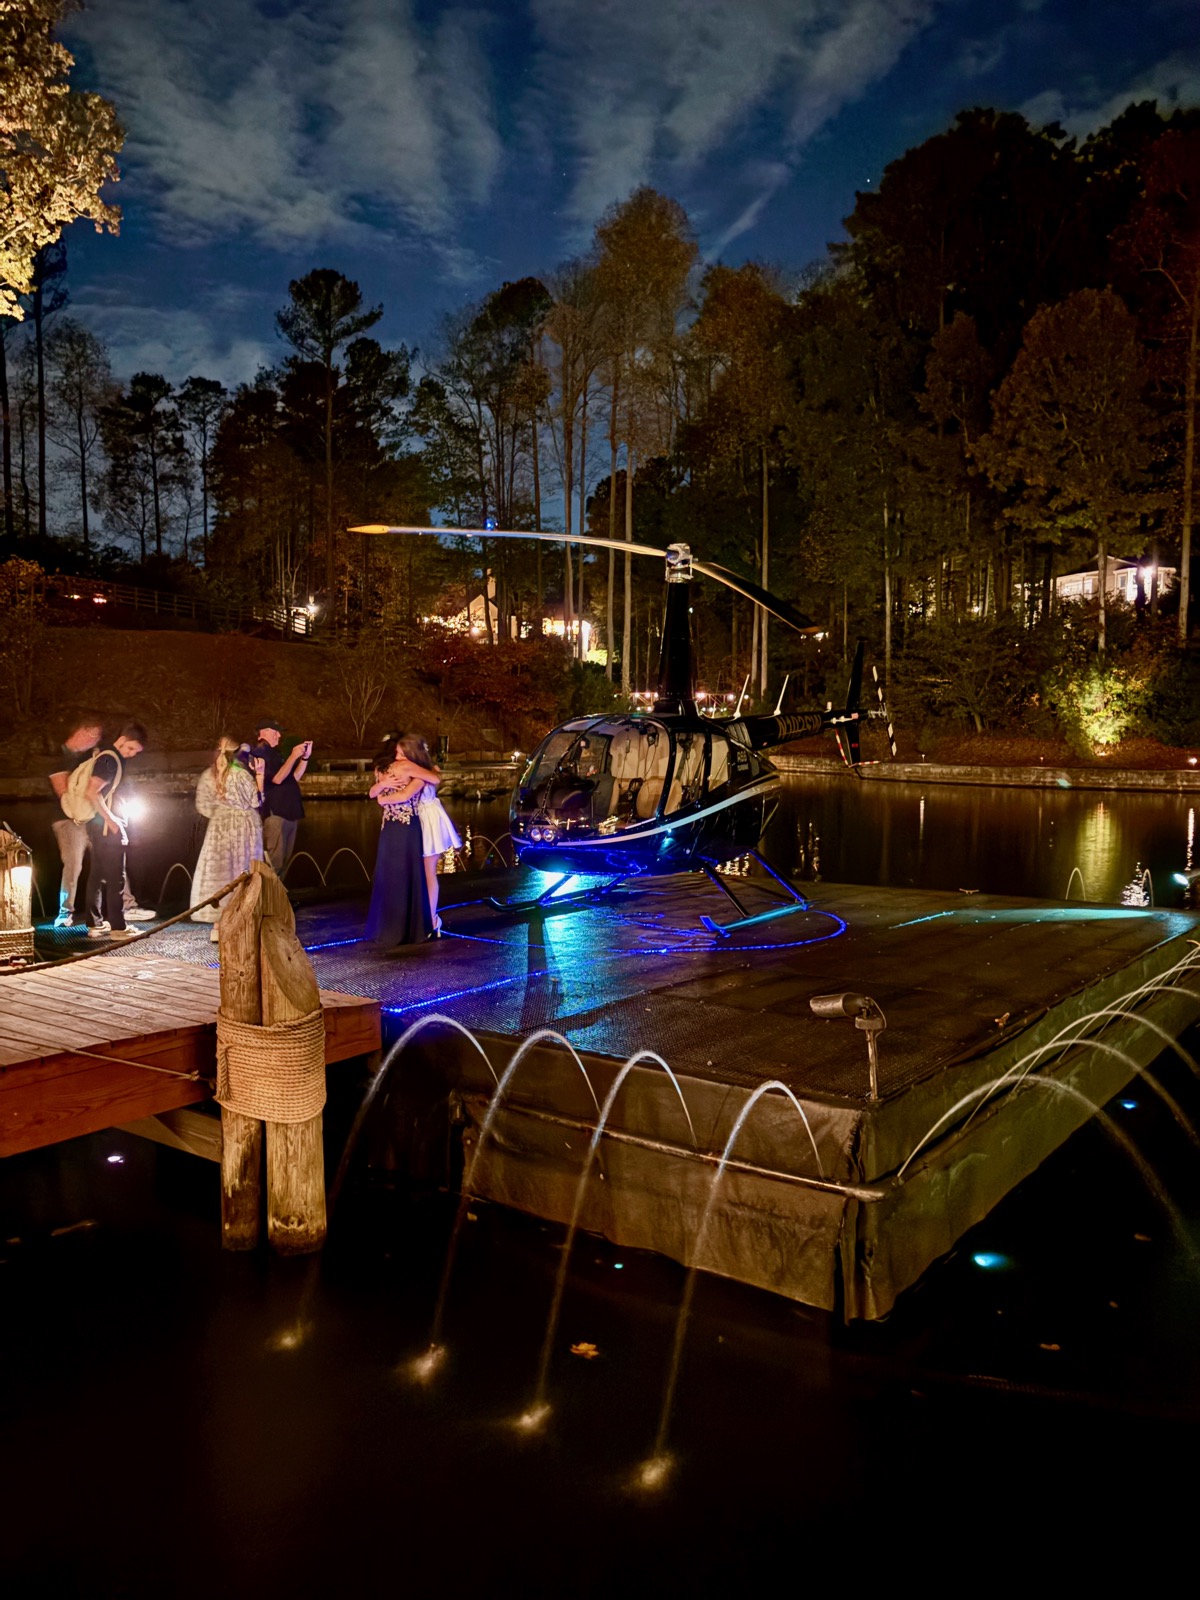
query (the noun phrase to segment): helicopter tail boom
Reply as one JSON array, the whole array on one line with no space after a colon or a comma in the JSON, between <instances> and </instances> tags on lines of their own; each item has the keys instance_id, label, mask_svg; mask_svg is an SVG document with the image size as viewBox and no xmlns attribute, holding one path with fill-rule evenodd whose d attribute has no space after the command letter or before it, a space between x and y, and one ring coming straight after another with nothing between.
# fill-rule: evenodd
<instances>
[{"instance_id":1,"label":"helicopter tail boom","mask_svg":"<svg viewBox=\"0 0 1200 1600\"><path fill-rule=\"evenodd\" d=\"M828 730L834 734L840 752L848 767L857 768L862 762L860 732L862 716L861 699L864 652L864 641L860 640L855 653L844 708L838 711L831 707L823 712L808 711L784 714L749 716L741 719L751 746L756 749L768 748L796 739L814 736Z\"/></svg>"}]
</instances>

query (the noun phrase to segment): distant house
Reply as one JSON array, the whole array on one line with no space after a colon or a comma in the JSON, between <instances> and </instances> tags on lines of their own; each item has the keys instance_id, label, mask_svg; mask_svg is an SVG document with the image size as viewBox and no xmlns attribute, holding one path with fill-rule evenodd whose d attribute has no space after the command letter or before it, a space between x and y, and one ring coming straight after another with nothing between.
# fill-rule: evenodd
<instances>
[{"instance_id":1,"label":"distant house","mask_svg":"<svg viewBox=\"0 0 1200 1600\"><path fill-rule=\"evenodd\" d=\"M488 630L488 616L485 612L483 593L475 593L463 609L448 617L432 615L422 618L427 623L436 623L453 631L477 637L485 636ZM606 660L606 652L595 644L597 631L589 620L574 619L569 627L572 641L577 640L582 627L584 660L602 663ZM499 609L496 603L496 579L489 575L487 606L494 638L501 636ZM541 634L560 638L564 637L564 624L561 617L542 617ZM534 623L525 622L520 637L529 638L536 631ZM518 638L517 618L509 617L509 637Z\"/></svg>"},{"instance_id":2,"label":"distant house","mask_svg":"<svg viewBox=\"0 0 1200 1600\"><path fill-rule=\"evenodd\" d=\"M1155 570L1153 564L1124 558L1111 557L1106 560L1105 592L1107 597L1132 605L1137 602L1140 581L1145 602L1150 600ZM1055 580L1056 597L1061 602L1095 599L1098 593L1099 577L1098 564L1058 576ZM1158 591L1160 596L1175 584L1177 575L1176 568L1160 565L1157 570Z\"/></svg>"}]
</instances>

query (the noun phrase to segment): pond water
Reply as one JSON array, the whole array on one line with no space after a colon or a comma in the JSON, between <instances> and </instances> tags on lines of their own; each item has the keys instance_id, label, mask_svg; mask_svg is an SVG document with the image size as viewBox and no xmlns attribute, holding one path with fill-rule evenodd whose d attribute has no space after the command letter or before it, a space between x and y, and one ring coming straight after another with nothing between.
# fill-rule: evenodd
<instances>
[{"instance_id":1,"label":"pond water","mask_svg":"<svg viewBox=\"0 0 1200 1600\"><path fill-rule=\"evenodd\" d=\"M988 892L1043 898L1117 901L1139 866L1150 871L1155 905L1178 905L1182 894L1171 875L1193 865L1198 797L1113 791L1075 791L857 782L851 779L788 776L783 784L778 810L765 835L764 854L784 872L825 881ZM377 807L363 799L309 801L296 848L305 853L288 873L293 887L319 887L324 873L333 891L361 889L373 862L378 826ZM171 869L176 862L191 873L205 826L187 797L146 798L144 816L131 830L128 874L143 904L176 908L186 903L187 875ZM506 798L489 801L449 801L448 808L464 838L471 837L470 864L510 862ZM34 849L37 880L50 916L58 861L49 827L57 813L48 802L8 804L3 815Z\"/></svg>"},{"instance_id":2,"label":"pond water","mask_svg":"<svg viewBox=\"0 0 1200 1600\"><path fill-rule=\"evenodd\" d=\"M427 1385L413 1382L410 1363L427 1341L452 1218L448 1198L356 1184L320 1265L221 1254L216 1168L113 1131L0 1163L0 1419L6 1586L17 1596L352 1596L384 1586L420 1596L757 1595L782 1586L894 1584L903 1572L937 1583L948 1562L1035 1581L1042 1561L1070 1560L1073 1577L1124 1548L1156 1561L1189 1551L1200 1391L1200 1275L1131 1161L1095 1121L1020 1186L878 1326L842 1328L830 1317L719 1279L700 1280L677 1394L670 1473L655 1492L635 1485L654 1435L684 1278L676 1264L586 1237L576 1244L550 1380L551 1420L533 1436L514 1425L531 1396L563 1230L483 1205L471 1207L447 1304L445 1365ZM1167 796L889 786L790 779L765 847L786 870L829 880L1112 901L1140 863L1152 871L1156 902L1179 903L1169 876L1190 861L1193 804ZM1120 1133L1146 1155L1200 1250L1200 1157L1176 1118L1140 1084L1107 1108ZM366 803L312 803L300 840L337 889L362 881L345 848L371 862L376 822ZM152 902L174 860L191 866L201 833L187 801L152 801L133 856L135 888ZM54 883L49 806L6 808L35 847L43 883ZM1200 1085L1186 1061L1168 1056L1154 1067L1185 1117L1200 1121ZM504 804L453 806L474 839L504 836ZM344 1130L352 1105L330 1103L330 1131ZM319 882L313 863L300 862L295 883Z\"/></svg>"}]
</instances>

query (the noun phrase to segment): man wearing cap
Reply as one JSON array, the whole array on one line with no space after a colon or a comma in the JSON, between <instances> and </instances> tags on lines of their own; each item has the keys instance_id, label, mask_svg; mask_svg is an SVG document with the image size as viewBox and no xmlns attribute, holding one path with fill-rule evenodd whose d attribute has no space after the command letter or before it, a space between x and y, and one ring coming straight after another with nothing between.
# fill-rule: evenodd
<instances>
[{"instance_id":1,"label":"man wearing cap","mask_svg":"<svg viewBox=\"0 0 1200 1600\"><path fill-rule=\"evenodd\" d=\"M264 850L275 872L281 877L293 850L298 823L304 814L299 782L306 769L313 748L311 740L295 742L286 758L280 756L281 727L274 719L264 719L258 726L258 742L249 753L263 759L265 778L261 813Z\"/></svg>"}]
</instances>

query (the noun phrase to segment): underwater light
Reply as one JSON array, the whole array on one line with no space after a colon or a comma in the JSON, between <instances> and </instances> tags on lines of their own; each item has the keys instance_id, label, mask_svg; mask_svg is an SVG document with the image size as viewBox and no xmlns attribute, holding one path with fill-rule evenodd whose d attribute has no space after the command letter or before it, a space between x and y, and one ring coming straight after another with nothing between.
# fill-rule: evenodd
<instances>
[{"instance_id":1,"label":"underwater light","mask_svg":"<svg viewBox=\"0 0 1200 1600\"><path fill-rule=\"evenodd\" d=\"M428 1350L408 1364L409 1375L416 1381L427 1384L434 1378L444 1362L446 1352L444 1345L432 1344Z\"/></svg>"},{"instance_id":2,"label":"underwater light","mask_svg":"<svg viewBox=\"0 0 1200 1600\"><path fill-rule=\"evenodd\" d=\"M515 1425L518 1430L527 1433L534 1433L540 1430L545 1424L549 1417L551 1409L548 1403L540 1402L533 1405L516 1419Z\"/></svg>"},{"instance_id":3,"label":"underwater light","mask_svg":"<svg viewBox=\"0 0 1200 1600\"><path fill-rule=\"evenodd\" d=\"M640 1466L635 1476L634 1487L644 1491L656 1491L664 1487L671 1473L673 1461L669 1455L659 1455L649 1459Z\"/></svg>"},{"instance_id":4,"label":"underwater light","mask_svg":"<svg viewBox=\"0 0 1200 1600\"><path fill-rule=\"evenodd\" d=\"M1138 1103L1134 1100L1124 1099L1119 1102L1122 1109L1129 1111L1136 1109Z\"/></svg>"},{"instance_id":5,"label":"underwater light","mask_svg":"<svg viewBox=\"0 0 1200 1600\"><path fill-rule=\"evenodd\" d=\"M1003 1270L1011 1265L1010 1258L1000 1253L987 1251L981 1251L973 1254L971 1259L974 1264L984 1270Z\"/></svg>"}]
</instances>

